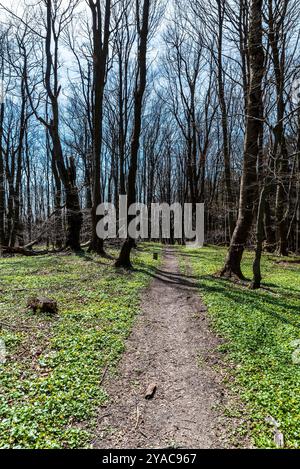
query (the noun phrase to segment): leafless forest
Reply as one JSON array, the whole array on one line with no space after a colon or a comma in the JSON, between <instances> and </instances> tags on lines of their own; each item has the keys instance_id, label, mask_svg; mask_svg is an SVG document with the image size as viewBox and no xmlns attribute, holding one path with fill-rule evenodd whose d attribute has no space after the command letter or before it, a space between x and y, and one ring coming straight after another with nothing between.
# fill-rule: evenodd
<instances>
[{"instance_id":1,"label":"leafless forest","mask_svg":"<svg viewBox=\"0 0 300 469\"><path fill-rule=\"evenodd\" d=\"M68 248L77 252L83 245L100 255L105 255L105 245L96 235L97 216L96 208L103 200L118 205L119 195L127 194L129 204L139 201L149 205L153 202L205 203L207 243L231 246L222 274L243 277L240 265L245 246L255 249L254 286L260 283L259 261L263 249L286 257L289 252L299 253L300 247L300 115L299 100L300 78L300 3L296 0L60 0L37 0L14 2L2 0L0 10L0 69L2 84L0 127L0 244L2 253L36 254L39 245L48 251ZM128 267L134 240L128 238L121 249L117 265Z\"/></svg>"}]
</instances>

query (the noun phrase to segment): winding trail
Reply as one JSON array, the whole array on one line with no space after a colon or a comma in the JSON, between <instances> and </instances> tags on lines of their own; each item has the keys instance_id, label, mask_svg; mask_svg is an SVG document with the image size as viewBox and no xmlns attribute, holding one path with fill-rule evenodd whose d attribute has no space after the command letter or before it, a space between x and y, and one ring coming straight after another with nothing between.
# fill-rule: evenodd
<instances>
[{"instance_id":1,"label":"winding trail","mask_svg":"<svg viewBox=\"0 0 300 469\"><path fill-rule=\"evenodd\" d=\"M149 288L145 293L141 308L142 313L137 320L118 368L118 375L110 378L103 384L111 399L108 405L99 409L97 434L93 443L95 448L196 448L221 448L228 447L228 436L225 423L216 406L223 403L225 398L220 375L212 365L218 362L215 349L221 341L210 330L205 308L199 297L193 279L179 273L178 258L172 249L167 249L164 254L163 266L154 276ZM149 383L157 383L157 390L152 400L145 400L145 392Z\"/></svg>"}]
</instances>

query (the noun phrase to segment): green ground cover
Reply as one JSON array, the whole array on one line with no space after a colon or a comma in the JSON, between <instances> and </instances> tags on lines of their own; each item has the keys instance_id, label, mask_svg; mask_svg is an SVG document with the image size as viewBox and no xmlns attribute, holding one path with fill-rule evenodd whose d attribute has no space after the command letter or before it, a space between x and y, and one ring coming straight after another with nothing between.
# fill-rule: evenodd
<instances>
[{"instance_id":1,"label":"green ground cover","mask_svg":"<svg viewBox=\"0 0 300 469\"><path fill-rule=\"evenodd\" d=\"M112 261L105 261L88 254L77 256L17 257L0 259L0 338L5 344L7 352L6 362L0 365L0 448L69 448L88 447L91 437L86 424L79 423L88 421L91 432L96 408L105 402L107 397L99 384L107 366L114 366L124 349L124 342L132 327L135 315L139 312L139 301L141 293L151 279L150 272L159 263L152 258L152 250L149 245L135 256L134 262L137 269L134 273L117 272ZM59 314L51 317L44 314L34 314L26 310L27 298L38 294L58 300Z\"/></svg>"},{"instance_id":2,"label":"green ground cover","mask_svg":"<svg viewBox=\"0 0 300 469\"><path fill-rule=\"evenodd\" d=\"M223 265L226 252L223 248L207 247L194 250L187 249L181 250L181 265L190 265L199 285L201 295L208 308L209 315L215 328L225 340L221 348L228 360L235 365L231 368L235 378L236 390L246 404L250 418L253 441L257 447L274 447L273 428L265 422L266 417L271 416L280 424L279 430L283 433L286 448L300 448L300 364L294 363L298 355L295 340L300 340L300 266L299 259L281 259L268 255L263 256L262 269L264 277L263 289L254 291L241 284L218 278L214 275ZM253 253L246 253L243 262L243 271L250 279Z\"/></svg>"}]
</instances>

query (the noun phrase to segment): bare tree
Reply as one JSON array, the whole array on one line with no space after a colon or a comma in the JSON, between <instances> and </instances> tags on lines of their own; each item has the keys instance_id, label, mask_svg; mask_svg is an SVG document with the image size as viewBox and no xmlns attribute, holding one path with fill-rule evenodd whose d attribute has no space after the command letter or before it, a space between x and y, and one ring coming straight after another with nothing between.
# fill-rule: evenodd
<instances>
[{"instance_id":1,"label":"bare tree","mask_svg":"<svg viewBox=\"0 0 300 469\"><path fill-rule=\"evenodd\" d=\"M102 2L99 0L89 0L89 6L92 14L93 44L93 55L94 73L93 92L94 96L93 105L93 141L92 182L92 238L89 250L101 255L105 255L102 239L98 238L96 229L99 218L97 215L97 207L102 203L100 180L101 182L101 157L103 126L103 101L109 51L110 24L111 12L111 0L106 0L105 3L104 13L102 10Z\"/></svg>"},{"instance_id":2,"label":"bare tree","mask_svg":"<svg viewBox=\"0 0 300 469\"><path fill-rule=\"evenodd\" d=\"M257 174L257 162L259 154L259 140L262 130L262 85L264 74L264 57L262 22L262 0L251 0L251 7L249 33L250 77L246 126L243 170L240 193L239 210L239 215L224 268L221 274L227 276L234 275L242 279L244 278L241 269L241 262L247 239L248 239L253 219L254 207L258 197Z\"/></svg>"},{"instance_id":3,"label":"bare tree","mask_svg":"<svg viewBox=\"0 0 300 469\"><path fill-rule=\"evenodd\" d=\"M136 79L134 95L134 118L130 157L130 162L128 178L128 189L127 194L129 207L136 202L136 182L138 155L140 144L140 140L142 117L142 112L143 98L146 88L147 66L147 48L149 32L149 28L150 6L151 0L143 0L143 4L141 8L138 0L136 3L136 21L138 36L138 49L137 64ZM129 235L122 247L119 257L116 263L116 267L132 268L130 257L131 251L135 244L135 240ZM127 221L130 223L130 216Z\"/></svg>"}]
</instances>

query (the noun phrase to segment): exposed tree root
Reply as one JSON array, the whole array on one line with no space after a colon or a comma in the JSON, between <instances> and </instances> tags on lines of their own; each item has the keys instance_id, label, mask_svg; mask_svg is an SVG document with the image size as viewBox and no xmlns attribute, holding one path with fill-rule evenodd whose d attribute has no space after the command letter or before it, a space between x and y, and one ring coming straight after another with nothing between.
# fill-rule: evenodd
<instances>
[{"instance_id":1,"label":"exposed tree root","mask_svg":"<svg viewBox=\"0 0 300 469\"><path fill-rule=\"evenodd\" d=\"M221 278L245 281L247 280L244 276L241 271L237 272L225 266L222 270L218 272L217 276L221 277Z\"/></svg>"}]
</instances>

